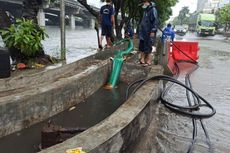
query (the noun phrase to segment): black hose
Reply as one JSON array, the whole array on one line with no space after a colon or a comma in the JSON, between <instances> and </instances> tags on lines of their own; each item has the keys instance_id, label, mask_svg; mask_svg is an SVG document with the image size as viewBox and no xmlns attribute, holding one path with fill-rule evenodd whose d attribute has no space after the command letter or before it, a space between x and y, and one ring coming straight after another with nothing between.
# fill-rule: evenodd
<instances>
[{"instance_id":1,"label":"black hose","mask_svg":"<svg viewBox=\"0 0 230 153\"><path fill-rule=\"evenodd\" d=\"M213 116L216 112L215 110L210 103L206 101L206 100L193 90L187 86L185 85L181 82L171 77L164 75L159 75L157 76L156 76L142 80L139 80L135 82L130 85L129 86L127 90L129 89L130 90L131 87L136 84L139 83L135 89L134 89L130 95L132 95L142 86L147 82L150 81L159 80L163 80L167 81L172 82L181 86L190 91L196 98L200 104L197 106L202 107L207 107L211 109L211 112L209 113L197 113L191 112L183 108L185 107L178 105L172 105L171 103L164 99L163 94L161 94L161 99L163 104L172 111L194 118L199 118L197 119L204 118L209 118ZM189 108L190 107L193 111L194 109L193 105L192 107L188 106L187 108ZM201 104L201 102L202 100L204 104ZM128 94L130 92L128 91L127 91ZM162 93L164 93L163 91Z\"/></svg>"},{"instance_id":2,"label":"black hose","mask_svg":"<svg viewBox=\"0 0 230 153\"><path fill-rule=\"evenodd\" d=\"M177 80L180 74L180 70L178 65L176 61L175 65L176 69L176 74L173 79L173 77L171 77L163 75L155 76L150 78L137 80L129 85L127 90L126 93L126 99L128 99L129 95L130 95L134 94L137 90L147 82L153 80L165 80L172 84L170 84L165 88L161 94L160 99L165 106L172 111L192 118L193 130L193 132L192 141L188 149L187 153L189 153L193 152L194 146L196 142L198 128L197 130L197 120L198 118L201 124L201 125L206 137L206 141L209 146L209 152L212 153L213 151L212 145L207 131L203 122L202 119L209 118L213 116L216 112L212 105L197 93L193 90L192 85L190 79L191 74L199 67L196 61L189 56L185 53L172 42L171 42L174 46L176 48L192 61L186 61L186 63L188 63L192 64L196 66L195 69L190 70L186 75L185 80L185 85L179 81ZM166 96L174 84L178 84L186 89L187 100L188 102L188 106L183 106L177 105L167 101L164 97ZM212 111L209 113L194 113L194 111L198 111L202 107L206 107L210 109ZM131 89L131 88L136 85L136 86L131 93L132 94L129 94ZM194 104L192 104L192 100L191 99L190 94L192 95ZM160 29L162 31L163 35L165 33Z\"/></svg>"},{"instance_id":3,"label":"black hose","mask_svg":"<svg viewBox=\"0 0 230 153\"><path fill-rule=\"evenodd\" d=\"M188 86L192 89L193 89L192 86L190 79L191 74L197 69L198 69L199 66L198 66L196 61L194 60L179 48L171 41L171 42L175 48L176 48L183 54L190 59L192 60L190 61L186 61L186 63L191 63L197 67L194 69L193 69L186 74L185 81L186 86ZM194 117L192 120L193 124L193 139L191 144L187 152L187 153L191 153L193 150L194 145L196 141L197 133L197 121ZM209 152L211 153L213 152L213 148L207 131L204 124L202 119L200 119L200 122L202 126L202 128L205 134L207 143L209 146ZM190 93L186 88L186 93L187 99L189 106L192 106L190 95ZM195 96L193 95L192 94L194 105L197 105L199 101L197 101ZM158 28L163 34L164 35L165 35L164 31L160 28ZM175 66L179 69L179 68L176 62ZM179 75L178 73L177 75ZM200 106L202 106L201 104Z\"/></svg>"},{"instance_id":4,"label":"black hose","mask_svg":"<svg viewBox=\"0 0 230 153\"><path fill-rule=\"evenodd\" d=\"M179 81L171 77L163 75L158 75L160 76L156 76L146 79L141 79L136 81L129 85L126 94L126 98L128 99L131 88L132 88L135 84L136 86L133 90L130 95L134 94L137 90L147 82L149 81L156 80L163 80L171 82L179 85L183 87L190 92L194 96L198 103L193 105L191 104L189 104L188 108L191 107L191 109L185 110L184 107L177 105L171 105L171 103L165 100L163 96L167 93L163 92L162 91L161 97L162 103L168 108L172 111L180 114L185 115L192 118L193 126L193 136L191 144L188 149L187 153L191 153L193 150L195 142L196 144L197 130L197 119L200 119L202 126L203 129L205 133L207 143L209 146L209 151L212 152L211 142L208 136L208 134L202 121L202 119L212 117L216 112L214 108L202 97L190 88ZM194 113L194 107L192 106L196 106L196 105L200 106L196 109L198 109L201 107L207 107L211 109L211 112L209 113ZM203 102L204 104L200 103Z\"/></svg>"},{"instance_id":5,"label":"black hose","mask_svg":"<svg viewBox=\"0 0 230 153\"><path fill-rule=\"evenodd\" d=\"M204 132L206 139L206 141L209 147L209 152L212 153L213 153L213 148L210 140L209 135L204 124L202 119L199 120L202 127L202 129ZM196 140L197 132L196 132L196 134L194 138L194 132L197 131L197 125L196 127L194 124L194 121L196 125L197 124L197 120L195 119L193 119L193 139L191 144L188 150L188 153L191 153L193 151L193 147L195 144ZM198 69L198 65L194 65L196 66L195 69L193 69L186 74L185 80L185 84L191 88L191 89L193 88L192 85L190 77L193 72ZM192 100L191 100L189 91L186 90L187 100L189 104L190 106ZM192 96L193 98L193 102L196 103L197 103L197 102L194 96Z\"/></svg>"},{"instance_id":6,"label":"black hose","mask_svg":"<svg viewBox=\"0 0 230 153\"><path fill-rule=\"evenodd\" d=\"M187 153L192 153L194 148L194 146L196 142L197 138L197 130L198 132L197 125L197 120L193 118L192 121L193 126L193 130L192 141L188 149ZM195 69L193 69L186 74L185 80L185 84L191 88L192 89L193 89L192 86L190 79L191 74L196 70L198 69L198 65L197 64ZM186 94L188 103L191 107L192 103L190 96L190 93L187 89L186 92ZM198 103L195 97L193 96L192 95L194 104L198 104Z\"/></svg>"}]
</instances>

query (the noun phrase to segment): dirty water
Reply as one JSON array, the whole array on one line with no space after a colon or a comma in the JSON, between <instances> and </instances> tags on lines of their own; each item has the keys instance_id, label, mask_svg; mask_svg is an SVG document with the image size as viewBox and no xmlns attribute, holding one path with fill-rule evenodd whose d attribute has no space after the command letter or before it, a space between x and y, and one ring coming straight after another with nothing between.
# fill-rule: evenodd
<instances>
[{"instance_id":1,"label":"dirty water","mask_svg":"<svg viewBox=\"0 0 230 153\"><path fill-rule=\"evenodd\" d=\"M33 153L39 151L39 145L41 142L41 131L44 125L50 120L54 123L67 128L72 128L76 127L81 128L85 128L90 127L98 123L107 117L115 111L118 107L124 103L125 99L126 87L128 86L124 82L120 82L117 88L113 90L107 90L103 88L99 89L96 93L91 96L85 101L83 103L77 104L75 109L71 110L72 111L67 110L53 117L28 128L5 137L0 139L0 153Z\"/></svg>"}]
</instances>

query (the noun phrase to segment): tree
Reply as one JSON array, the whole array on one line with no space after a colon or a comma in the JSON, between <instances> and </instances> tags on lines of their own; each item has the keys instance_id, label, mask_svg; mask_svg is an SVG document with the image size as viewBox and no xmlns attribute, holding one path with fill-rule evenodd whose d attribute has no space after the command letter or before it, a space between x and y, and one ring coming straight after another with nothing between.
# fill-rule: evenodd
<instances>
[{"instance_id":1,"label":"tree","mask_svg":"<svg viewBox=\"0 0 230 153\"><path fill-rule=\"evenodd\" d=\"M184 24L188 24L188 19L187 15L189 14L189 10L188 7L183 7L179 13L178 20L179 20L181 25Z\"/></svg>"},{"instance_id":2,"label":"tree","mask_svg":"<svg viewBox=\"0 0 230 153\"><path fill-rule=\"evenodd\" d=\"M88 3L87 0L77 0L80 4L84 6L90 13L98 19L99 19L99 12L95 11Z\"/></svg>"},{"instance_id":3,"label":"tree","mask_svg":"<svg viewBox=\"0 0 230 153\"><path fill-rule=\"evenodd\" d=\"M167 21L169 19L172 14L172 10L171 7L175 6L175 4L179 1L177 0L158 0L160 1L156 1L156 7L158 11L160 23L161 26L163 26L166 20Z\"/></svg>"},{"instance_id":4,"label":"tree","mask_svg":"<svg viewBox=\"0 0 230 153\"><path fill-rule=\"evenodd\" d=\"M0 30L1 30L0 34L2 37L4 42L8 48L12 58L14 60L17 62L23 62L27 63L29 59L37 59L38 62L44 64L52 63L49 56L45 55L45 53L41 44L41 40L43 40L46 35L44 32L44 30L39 27L37 23L37 14L43 2L42 0L23 0L22 14L21 18L23 18L23 20L17 20L13 25L12 23L9 15L7 15L5 11L1 11L0 15L2 25L0 26ZM45 62L39 62L39 58L40 59Z\"/></svg>"},{"instance_id":5,"label":"tree","mask_svg":"<svg viewBox=\"0 0 230 153\"><path fill-rule=\"evenodd\" d=\"M226 31L230 29L230 4L226 5L222 8L220 9L219 13L219 17L220 21L224 26L225 31Z\"/></svg>"},{"instance_id":6,"label":"tree","mask_svg":"<svg viewBox=\"0 0 230 153\"><path fill-rule=\"evenodd\" d=\"M178 17L175 17L172 22L173 25L180 25L181 23L181 22Z\"/></svg>"},{"instance_id":7,"label":"tree","mask_svg":"<svg viewBox=\"0 0 230 153\"><path fill-rule=\"evenodd\" d=\"M129 24L130 22L135 23L139 23L142 17L143 13L143 11L140 4L142 3L142 0L112 0L115 8L115 17L116 33L119 40L123 34L121 32L124 25L125 24ZM176 4L178 0L159 0L161 1L156 1L156 7L158 11L160 22L161 25L163 25L165 21L169 19L170 15L172 15L172 11L171 7L175 5ZM90 5L88 5L87 0L78 0L78 2L82 4L90 12L99 19L99 13L92 9ZM100 0L103 2L106 0Z\"/></svg>"}]
</instances>

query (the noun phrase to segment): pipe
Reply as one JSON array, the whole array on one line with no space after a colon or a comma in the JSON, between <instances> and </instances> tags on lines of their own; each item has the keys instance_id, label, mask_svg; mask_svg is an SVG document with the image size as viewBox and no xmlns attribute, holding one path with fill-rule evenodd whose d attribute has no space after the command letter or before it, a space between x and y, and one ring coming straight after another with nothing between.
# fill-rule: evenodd
<instances>
[{"instance_id":1,"label":"pipe","mask_svg":"<svg viewBox=\"0 0 230 153\"><path fill-rule=\"evenodd\" d=\"M61 28L61 30L60 28L61 32L61 60L64 61L66 60L66 40L65 25L65 0L61 0L60 3L60 12L61 10L60 14L60 18L61 24L60 22Z\"/></svg>"},{"instance_id":2,"label":"pipe","mask_svg":"<svg viewBox=\"0 0 230 153\"><path fill-rule=\"evenodd\" d=\"M115 87L117 82L120 75L120 74L124 60L124 56L128 54L132 51L133 51L134 47L133 42L131 39L124 39L114 44L116 46L122 44L126 42L128 42L128 48L126 50L122 50L117 52L114 57L113 62L112 72L110 76L109 82L106 87L107 89L111 89Z\"/></svg>"}]
</instances>

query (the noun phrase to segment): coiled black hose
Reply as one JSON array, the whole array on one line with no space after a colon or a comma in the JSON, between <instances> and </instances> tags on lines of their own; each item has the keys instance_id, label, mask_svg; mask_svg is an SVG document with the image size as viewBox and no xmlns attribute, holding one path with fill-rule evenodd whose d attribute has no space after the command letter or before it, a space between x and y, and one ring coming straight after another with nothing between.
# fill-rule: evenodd
<instances>
[{"instance_id":1,"label":"coiled black hose","mask_svg":"<svg viewBox=\"0 0 230 153\"><path fill-rule=\"evenodd\" d=\"M159 75L149 78L145 79L141 79L129 85L126 93L127 93L126 97L129 97L129 95L133 95L137 90L147 82L149 81L162 80L172 82L181 86L188 90L188 91L192 93L193 97L194 95L198 102L198 104L192 106L188 106L186 107L170 103L165 98L164 100L165 92L163 91L160 98L162 102L166 107L175 112L178 113L194 118L199 118L197 119L204 118L209 118L213 116L216 112L212 105L197 93L193 90L179 81L169 76L163 75ZM201 107L206 107L211 109L211 112L209 113L195 113L189 110L199 109ZM139 83L135 89L133 90L131 94L129 94L131 87L138 83ZM203 102L204 104L200 103Z\"/></svg>"},{"instance_id":2,"label":"coiled black hose","mask_svg":"<svg viewBox=\"0 0 230 153\"><path fill-rule=\"evenodd\" d=\"M192 60L191 61L187 61L185 62L190 63L196 66L195 69L193 69L186 74L185 80L185 84L177 80L180 74L180 70L178 65L175 62L176 71L176 75L173 77L175 78L164 75L160 75L145 79L141 79L134 82L129 85L126 92L126 100L131 95L135 93L141 86L143 86L146 82L154 80L162 80L170 82L171 84L166 87L161 94L160 99L161 101L167 108L176 113L182 114L192 118L193 130L192 142L191 143L188 149L187 153L189 153L193 152L194 146L196 142L198 128L197 130L197 120L199 120L201 124L203 130L206 137L206 141L209 147L209 152L212 153L213 151L212 145L209 136L202 119L209 118L215 115L216 111L211 104L202 97L196 92L193 90L192 85L190 79L191 74L199 67L196 61L195 61L185 53L172 42L173 45L188 58ZM188 104L188 106L183 106L177 105L167 101L165 98L171 88L174 84L178 84L186 89L186 93ZM199 111L201 107L206 107L210 109L212 111L209 113L198 113L193 111ZM190 94L192 95L193 99L193 105L191 99ZM130 90L134 87L135 85L135 87L130 94Z\"/></svg>"}]
</instances>

